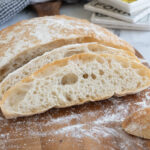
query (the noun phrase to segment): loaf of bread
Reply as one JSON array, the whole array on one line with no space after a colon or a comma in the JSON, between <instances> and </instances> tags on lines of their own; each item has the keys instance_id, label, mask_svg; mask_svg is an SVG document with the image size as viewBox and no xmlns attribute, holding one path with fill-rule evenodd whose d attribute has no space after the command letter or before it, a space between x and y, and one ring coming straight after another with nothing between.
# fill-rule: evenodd
<instances>
[{"instance_id":1,"label":"loaf of bread","mask_svg":"<svg viewBox=\"0 0 150 150\"><path fill-rule=\"evenodd\" d=\"M97 55L84 53L86 54L80 54L65 58L46 65L30 76L24 79L8 90L4 95L1 102L1 109L3 113L6 118L12 118L22 116L27 116L44 112L54 107L61 108L86 103L84 102L103 100L113 96L123 96L129 94L136 93L150 86L150 70L143 65L131 59L130 60L124 57L114 55L110 54L105 54Z\"/></svg>"},{"instance_id":2,"label":"loaf of bread","mask_svg":"<svg viewBox=\"0 0 150 150\"><path fill-rule=\"evenodd\" d=\"M32 59L38 56L43 54L43 53L62 46L73 43L97 42L111 47L120 48L125 50L129 50L134 52L134 49L126 42L120 39L116 36L107 30L101 27L88 22L88 21L70 17L64 16L53 16L49 17L43 17L35 18L30 20L22 21L18 23L0 31L0 82L10 73L28 62Z\"/></svg>"},{"instance_id":3,"label":"loaf of bread","mask_svg":"<svg viewBox=\"0 0 150 150\"><path fill-rule=\"evenodd\" d=\"M123 129L128 133L132 135L147 139L150 139L150 107L148 108L146 108L138 111L134 113L126 119L125 120L122 125Z\"/></svg>"},{"instance_id":4,"label":"loaf of bread","mask_svg":"<svg viewBox=\"0 0 150 150\"><path fill-rule=\"evenodd\" d=\"M92 42L90 43L74 44L60 47L49 52L47 52L43 55L35 58L36 59L31 60L30 62L19 68L15 71L11 73L1 82L0 87L0 99L1 99L3 94L10 88L16 84L17 82L30 75L39 69L44 65L52 62L56 60L71 56L75 54L84 53L89 53L102 54L106 53L111 54L123 56L130 59L134 59L135 61L139 61L135 55L131 52L120 49L113 48L99 44L100 43L92 43Z\"/></svg>"}]
</instances>

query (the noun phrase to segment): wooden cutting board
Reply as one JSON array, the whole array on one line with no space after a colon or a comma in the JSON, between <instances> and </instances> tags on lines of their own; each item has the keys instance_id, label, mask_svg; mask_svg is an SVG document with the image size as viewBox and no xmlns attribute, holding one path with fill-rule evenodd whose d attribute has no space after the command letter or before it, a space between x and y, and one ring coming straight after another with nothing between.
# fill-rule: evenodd
<instances>
[{"instance_id":1,"label":"wooden cutting board","mask_svg":"<svg viewBox=\"0 0 150 150\"><path fill-rule=\"evenodd\" d=\"M2 114L0 114L0 150L64 150L150 150L150 140L146 140L142 139L126 134L121 128L121 124L125 117L134 112L150 104L150 87L144 91L134 95L118 98L114 97L100 102L92 102L85 104L64 109L53 109L43 114L30 117L8 120L3 118ZM139 53L136 54L141 57Z\"/></svg>"}]
</instances>

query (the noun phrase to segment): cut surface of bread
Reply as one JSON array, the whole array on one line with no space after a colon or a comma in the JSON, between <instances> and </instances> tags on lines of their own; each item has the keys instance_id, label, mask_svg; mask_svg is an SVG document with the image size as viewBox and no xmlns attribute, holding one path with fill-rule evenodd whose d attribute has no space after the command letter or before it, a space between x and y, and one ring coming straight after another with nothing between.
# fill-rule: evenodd
<instances>
[{"instance_id":1,"label":"cut surface of bread","mask_svg":"<svg viewBox=\"0 0 150 150\"><path fill-rule=\"evenodd\" d=\"M74 44L61 47L53 50L49 52L47 52L43 55L36 58L32 60L28 63L11 73L1 82L0 87L0 99L1 99L3 94L10 88L16 84L17 82L30 75L39 69L44 65L52 62L56 60L71 56L75 54L84 53L89 53L102 54L106 53L111 54L123 56L130 59L134 59L135 61L139 61L135 55L131 52L129 51L125 51L121 49L112 48L107 46L102 45L98 43L92 43L92 42L90 43Z\"/></svg>"},{"instance_id":2,"label":"cut surface of bread","mask_svg":"<svg viewBox=\"0 0 150 150\"><path fill-rule=\"evenodd\" d=\"M62 46L73 43L97 42L98 42L111 47L120 48L126 50L134 51L134 49L126 42L120 39L112 33L105 29L97 25L92 24L85 20L64 16L57 16L43 17L36 18L29 20L22 21L7 28L0 31L0 82L5 77L11 72L22 66L28 62L32 59L43 54L43 53Z\"/></svg>"},{"instance_id":3,"label":"cut surface of bread","mask_svg":"<svg viewBox=\"0 0 150 150\"><path fill-rule=\"evenodd\" d=\"M132 115L125 119L122 125L123 129L128 133L132 135L147 139L150 139L150 107L148 108L146 108L138 111L132 114Z\"/></svg>"},{"instance_id":4,"label":"cut surface of bread","mask_svg":"<svg viewBox=\"0 0 150 150\"><path fill-rule=\"evenodd\" d=\"M4 94L1 104L1 109L3 113L6 118L12 118L22 116L27 116L44 112L51 108L55 107L59 108L68 107L73 105L77 105L82 104L89 101L94 101L106 99L113 96L121 96L138 92L150 86L150 71L148 68L141 64L123 57L109 54L104 54L98 55L85 53L76 55L60 60L54 62L50 64L44 65L41 69L34 73L30 76L24 79L11 88Z\"/></svg>"}]
</instances>

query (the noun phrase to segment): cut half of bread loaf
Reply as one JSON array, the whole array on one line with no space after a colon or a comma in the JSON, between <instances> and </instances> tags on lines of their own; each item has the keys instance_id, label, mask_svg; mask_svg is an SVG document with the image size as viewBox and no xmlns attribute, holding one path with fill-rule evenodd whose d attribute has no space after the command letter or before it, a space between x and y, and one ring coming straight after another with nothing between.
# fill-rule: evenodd
<instances>
[{"instance_id":1,"label":"cut half of bread loaf","mask_svg":"<svg viewBox=\"0 0 150 150\"><path fill-rule=\"evenodd\" d=\"M150 86L150 70L143 65L132 60L127 59L123 57L109 54L104 54L98 55L85 53L76 55L60 60L54 62L46 65L36 72L30 76L24 79L11 88L4 94L1 104L1 109L3 113L6 118L11 118L23 116L28 116L44 112L54 107L61 108L76 105L82 104L89 101L94 101L103 100L113 96L121 96L138 92Z\"/></svg>"},{"instance_id":2,"label":"cut half of bread loaf","mask_svg":"<svg viewBox=\"0 0 150 150\"><path fill-rule=\"evenodd\" d=\"M90 42L92 43L75 44L64 46L60 48L55 49L49 52L47 52L43 55L35 58L28 63L11 73L1 82L0 87L0 99L1 99L3 94L10 88L16 84L17 82L30 75L39 69L46 64L50 63L56 60L71 56L75 54L84 53L89 53L102 54L106 53L111 54L123 56L130 59L134 59L135 61L139 61L135 55L131 52L129 51L125 51L121 49L118 49L105 46L98 43L94 43Z\"/></svg>"},{"instance_id":3,"label":"cut half of bread loaf","mask_svg":"<svg viewBox=\"0 0 150 150\"><path fill-rule=\"evenodd\" d=\"M125 120L122 125L123 129L128 133L132 135L147 139L150 139L150 107L148 108L146 108L141 110L134 113L126 119Z\"/></svg>"},{"instance_id":4,"label":"cut half of bread loaf","mask_svg":"<svg viewBox=\"0 0 150 150\"><path fill-rule=\"evenodd\" d=\"M11 72L22 66L34 58L41 55L46 52L64 45L76 43L95 42L99 42L103 44L111 47L120 48L127 50L134 51L134 49L126 42L120 39L112 33L105 29L101 27L88 22L89 21L69 17L65 16L61 16L57 16L45 17L34 18L34 19L22 21L18 23L0 31L0 82L5 77Z\"/></svg>"}]
</instances>

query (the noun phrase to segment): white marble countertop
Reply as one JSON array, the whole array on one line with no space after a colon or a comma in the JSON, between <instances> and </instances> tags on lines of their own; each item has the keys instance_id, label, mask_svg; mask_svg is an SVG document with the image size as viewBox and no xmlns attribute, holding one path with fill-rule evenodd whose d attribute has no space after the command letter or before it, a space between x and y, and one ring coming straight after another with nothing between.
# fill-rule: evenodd
<instances>
[{"instance_id":1,"label":"white marble countertop","mask_svg":"<svg viewBox=\"0 0 150 150\"><path fill-rule=\"evenodd\" d=\"M149 63L150 61L150 31L140 31L122 30L110 30L112 31L116 34L123 39L127 41L134 47L146 58ZM61 8L60 13L63 14L70 16L79 17L77 18L82 18L90 20L91 13L83 9L83 6L80 4L74 4L70 5L63 5ZM28 8L24 10L15 16L10 20L4 24L0 26L0 30L10 25L22 20L31 18L36 17L36 13Z\"/></svg>"}]
</instances>

